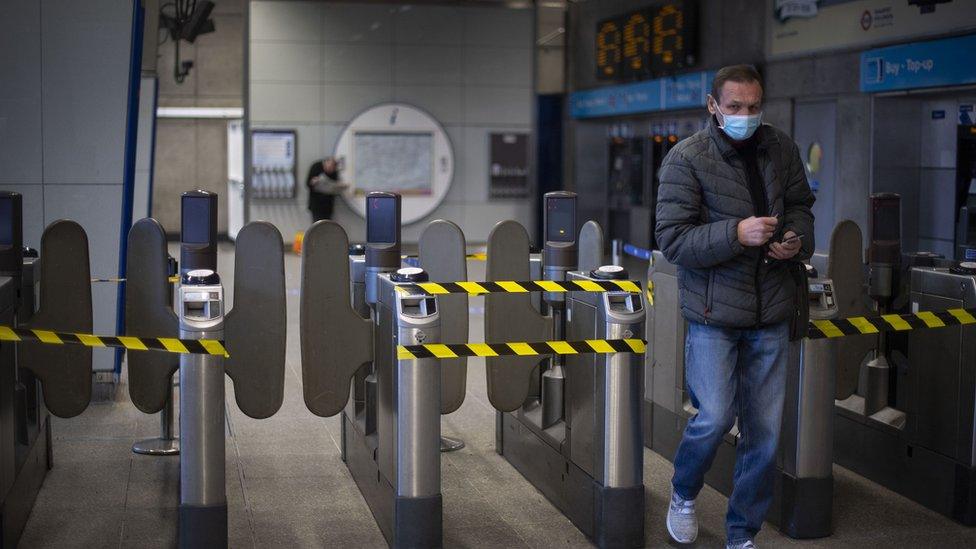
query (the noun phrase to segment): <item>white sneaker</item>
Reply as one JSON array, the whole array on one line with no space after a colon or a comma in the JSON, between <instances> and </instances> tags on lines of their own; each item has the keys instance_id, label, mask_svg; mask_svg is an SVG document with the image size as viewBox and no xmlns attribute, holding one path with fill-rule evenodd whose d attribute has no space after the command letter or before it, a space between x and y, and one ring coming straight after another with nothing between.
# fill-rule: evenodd
<instances>
[{"instance_id":1,"label":"white sneaker","mask_svg":"<svg viewBox=\"0 0 976 549\"><path fill-rule=\"evenodd\" d=\"M696 513L694 500L685 500L678 495L672 490L671 500L667 517L667 529L672 539L677 542L683 544L690 544L696 540L698 533L698 522Z\"/></svg>"},{"instance_id":2,"label":"white sneaker","mask_svg":"<svg viewBox=\"0 0 976 549\"><path fill-rule=\"evenodd\" d=\"M755 543L751 540L745 540L745 541L734 543L728 543L725 549L756 549Z\"/></svg>"}]
</instances>

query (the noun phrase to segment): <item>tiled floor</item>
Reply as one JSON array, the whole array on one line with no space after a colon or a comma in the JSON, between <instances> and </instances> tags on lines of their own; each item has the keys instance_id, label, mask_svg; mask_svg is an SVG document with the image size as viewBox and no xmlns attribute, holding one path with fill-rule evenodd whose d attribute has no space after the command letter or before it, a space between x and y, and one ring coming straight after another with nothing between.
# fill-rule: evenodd
<instances>
[{"instance_id":1,"label":"tiled floor","mask_svg":"<svg viewBox=\"0 0 976 549\"><path fill-rule=\"evenodd\" d=\"M384 547L386 543L339 455L337 418L319 419L306 410L302 398L297 330L300 258L286 257L289 329L285 402L278 414L266 420L252 420L237 410L228 380L227 488L231 547ZM54 468L48 475L22 539L21 547L174 547L176 540L178 493L178 458L137 456L129 451L133 441L158 434L158 418L139 413L128 401L124 384L113 402L93 403L81 417L54 421ZM442 419L443 433L464 439L467 448L443 456L444 540L447 547L587 547L590 543L546 499L494 452L494 415L486 396L483 362L471 360L467 398L460 410ZM756 540L764 547L976 547L976 533L845 470L835 466L835 534L831 538L802 542L786 539L770 526ZM648 547L670 546L664 522L671 466L665 459L645 449L646 537ZM722 547L726 498L706 486L699 499L702 531L696 547ZM472 341L482 340L482 299L472 299ZM221 271L231 273L232 251L222 247ZM471 263L473 279L483 274L483 265Z\"/></svg>"}]
</instances>

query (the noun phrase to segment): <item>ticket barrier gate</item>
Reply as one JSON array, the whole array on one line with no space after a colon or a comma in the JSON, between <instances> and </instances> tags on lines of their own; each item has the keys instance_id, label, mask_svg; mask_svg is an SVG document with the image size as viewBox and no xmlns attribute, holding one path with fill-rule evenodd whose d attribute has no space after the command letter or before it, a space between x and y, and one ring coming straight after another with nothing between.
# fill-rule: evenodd
<instances>
[{"instance_id":1,"label":"ticket barrier gate","mask_svg":"<svg viewBox=\"0 0 976 549\"><path fill-rule=\"evenodd\" d=\"M836 385L835 367L838 348L837 342L826 339L804 340L791 344L778 465L780 472L775 492L774 509L779 512L777 524L781 531L794 538L816 538L830 536L833 531L832 515L833 483L832 467L834 426L832 410ZM833 279L819 277L815 269L808 267L808 308L810 320L831 320L837 318L839 311Z\"/></svg>"},{"instance_id":2,"label":"ticket barrier gate","mask_svg":"<svg viewBox=\"0 0 976 549\"><path fill-rule=\"evenodd\" d=\"M791 345L774 499L767 519L792 538L813 538L829 536L832 532L832 506L833 488L832 471L833 413L837 340L799 341ZM645 445L669 460L673 460L689 417L695 414L684 380L684 355L687 324L680 312L676 266L668 262L659 251L653 251L649 277L654 289L654 302L649 311L647 328L648 352L645 358L643 415ZM736 424L725 437L705 478L707 483L726 495L731 495L737 441L740 435ZM811 319L832 319L838 316L838 301L833 281L828 278L818 278L814 269L814 277L809 280L809 310Z\"/></svg>"},{"instance_id":3,"label":"ticket barrier gate","mask_svg":"<svg viewBox=\"0 0 976 549\"><path fill-rule=\"evenodd\" d=\"M963 411L967 406L958 398L965 383L963 376L967 369L956 360L948 360L961 346L952 336L960 333L959 327L936 330L845 337L839 340L835 410L834 460L840 465L960 521L967 521L967 469L964 452L946 450L967 436ZM862 258L862 234L853 223L835 228L828 262L840 293L841 316L869 316L908 310L909 294L915 299L916 281L914 265L939 263L932 254L914 254L904 257L900 249L900 199L897 194L872 194L867 269ZM934 299L920 310L937 311L946 308L945 301ZM936 429L935 435L918 431L921 427ZM866 307L869 298L875 305ZM945 379L954 379L947 387Z\"/></svg>"},{"instance_id":4,"label":"ticket barrier gate","mask_svg":"<svg viewBox=\"0 0 976 549\"><path fill-rule=\"evenodd\" d=\"M456 224L445 220L434 220L424 229L419 240L419 257L415 263L406 266L419 266L427 273L430 282L451 282L467 280L466 242L462 231ZM441 414L446 415L454 412L463 404L466 388L467 358L462 357L453 359L441 359ZM441 315L453 319L451 323L442 326L439 343L453 344L468 342L468 296L459 294L439 295L438 304ZM357 244L349 247L349 266L351 282L352 307L364 318L370 317L370 307L366 301L366 245ZM353 401L364 402L366 390L375 391L376 379L371 364L364 364L357 373L353 388ZM465 446L463 441L441 435L441 452L457 451ZM368 213L370 219L377 224L377 215ZM376 193L373 197L391 196ZM396 223L401 223L397 216Z\"/></svg>"},{"instance_id":5,"label":"ticket barrier gate","mask_svg":"<svg viewBox=\"0 0 976 549\"><path fill-rule=\"evenodd\" d=\"M908 359L910 367L906 384L910 389L908 411L906 459L900 461L901 471L896 472L897 484L885 484L926 506L967 525L976 525L976 402L973 388L976 384L976 325L914 331L908 334ZM910 307L913 312L976 307L976 263L968 262L954 263L949 267L928 267L912 268L910 275Z\"/></svg>"},{"instance_id":6,"label":"ticket barrier gate","mask_svg":"<svg viewBox=\"0 0 976 549\"><path fill-rule=\"evenodd\" d=\"M904 331L877 336L845 337L838 342L854 347L848 352L841 346L838 359L834 452L838 464L965 525L976 525L976 398L972 389L976 381L976 328L969 325ZM917 313L976 307L976 265L944 259L928 252L897 257L888 249L898 250L898 205L893 196L875 196L871 228L869 296L882 305L879 309ZM864 264L860 258L861 234L854 226L844 235L833 235L845 252L837 253L832 244L830 266L837 273L850 273L846 291L864 301ZM855 310L847 313L842 303L841 317L862 314ZM899 261L905 266L893 273ZM885 209L896 210L889 215L883 215ZM838 284L837 291L845 291L844 285Z\"/></svg>"},{"instance_id":7,"label":"ticket barrier gate","mask_svg":"<svg viewBox=\"0 0 976 549\"><path fill-rule=\"evenodd\" d=\"M72 417L84 411L91 398L91 349L78 346L56 346L24 341L16 344L0 343L0 547L16 546L48 470L53 467L51 425L49 412L61 417ZM72 221L60 220L48 226L42 236L40 252L22 246L22 197L18 193L0 192L0 325L21 328L39 328L89 333L92 326L91 294L87 236L81 226Z\"/></svg>"},{"instance_id":8,"label":"ticket barrier gate","mask_svg":"<svg viewBox=\"0 0 976 549\"><path fill-rule=\"evenodd\" d=\"M578 527L600 547L636 547L644 544L643 450L640 441L640 357L632 354L579 355L541 360L537 357L486 357L488 396L493 406L500 411L496 417L496 450ZM622 338L644 333L644 295L625 292L609 292L600 294L543 294L543 315L537 310L528 294L487 294L485 328L487 342ZM576 198L573 193L557 192L545 195L545 244L541 269L546 280L602 280L627 278L626 270L613 266L602 267L603 233L595 222L586 223L577 239L575 228ZM531 275L529 239L525 228L513 220L497 224L488 238L487 281L527 280Z\"/></svg>"},{"instance_id":9,"label":"ticket barrier gate","mask_svg":"<svg viewBox=\"0 0 976 549\"><path fill-rule=\"evenodd\" d=\"M71 417L84 411L91 397L91 350L43 345L32 342L22 342L17 344L0 343L0 547L16 546L48 470L53 467L50 412L63 417ZM88 269L88 242L83 228L73 221L57 221L48 226L41 239L41 251L45 259L43 271L37 251L23 247L23 202L20 194L0 191L0 325L27 328L34 326L47 329L54 323L71 331L90 330L92 320L90 275Z\"/></svg>"},{"instance_id":10,"label":"ticket barrier gate","mask_svg":"<svg viewBox=\"0 0 976 549\"><path fill-rule=\"evenodd\" d=\"M445 220L435 220L424 229L419 240L419 259L417 263L427 274L430 282L453 282L467 279L466 244L463 232L456 224ZM453 413L463 404L466 388L467 359L463 357L454 359L441 359L441 399L442 415ZM455 319L448 325L442 326L439 343L466 343L468 339L468 299L466 295L453 294L438 296L440 314ZM366 245L357 244L349 246L350 289L353 309L364 318L370 318L370 307L366 300ZM352 388L354 401L364 402L366 390L375 391L376 377L370 364L364 364L358 371ZM453 451L465 447L462 441L441 436L441 451ZM394 194L372 193L370 197L394 200ZM368 214L373 223L380 223L378 213ZM391 259L385 270L393 269ZM395 214L395 221L399 226L400 218ZM384 243L373 243L380 246Z\"/></svg>"},{"instance_id":11,"label":"ticket barrier gate","mask_svg":"<svg viewBox=\"0 0 976 549\"><path fill-rule=\"evenodd\" d=\"M330 221L319 221L306 233L303 244L301 335L303 384L306 407L323 418L341 414L342 456L389 544L395 547L438 547L442 545L442 497L440 491L440 414L463 401L463 384L442 385L442 367L438 359L398 360L396 345L443 341L446 326L460 319L442 320L441 315L456 314L440 297L408 291L402 285L430 280L431 276L421 268L400 268L400 196L387 193L371 193L367 198L367 243L364 255L349 255L348 237L340 225ZM424 231L421 242L422 262L432 269L448 265L456 269L464 259L463 237L455 225L437 221ZM459 387L461 395L452 394L450 389ZM437 278L444 279L453 273L443 272Z\"/></svg>"},{"instance_id":12,"label":"ticket barrier gate","mask_svg":"<svg viewBox=\"0 0 976 549\"><path fill-rule=\"evenodd\" d=\"M283 402L286 322L282 236L273 225L265 222L251 222L239 232L236 242L234 281L234 309L226 312L224 292L217 269L216 220L216 194L194 191L182 194L181 275L175 313L168 297L166 238L162 226L151 217L138 221L129 232L125 331L132 336L224 340L229 357L212 354L129 353L128 362L131 400L144 414L162 411L170 395L173 373L180 371L180 477L179 546L185 548L226 547L228 538L225 466L225 373L232 379L238 408L256 420L272 416Z\"/></svg>"}]
</instances>

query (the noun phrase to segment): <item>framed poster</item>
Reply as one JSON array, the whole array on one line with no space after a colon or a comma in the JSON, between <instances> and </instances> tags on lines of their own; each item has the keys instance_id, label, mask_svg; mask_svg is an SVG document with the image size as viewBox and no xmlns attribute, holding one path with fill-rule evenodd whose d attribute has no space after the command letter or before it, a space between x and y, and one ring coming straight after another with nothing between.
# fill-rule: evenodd
<instances>
[{"instance_id":1,"label":"framed poster","mask_svg":"<svg viewBox=\"0 0 976 549\"><path fill-rule=\"evenodd\" d=\"M403 224L414 223L430 215L444 199L453 181L454 169L454 157L453 146L444 128L428 113L416 107L400 103L385 103L367 109L356 116L343 130L334 149L334 155L339 162L343 181L347 186L341 195L348 206L360 216L365 217L366 195L373 191L395 192L402 196L401 211Z\"/></svg>"},{"instance_id":2,"label":"framed poster","mask_svg":"<svg viewBox=\"0 0 976 549\"><path fill-rule=\"evenodd\" d=\"M529 146L527 133L505 132L494 132L489 135L490 145L489 157L490 161L489 186L489 198L524 198L529 196Z\"/></svg>"},{"instance_id":3,"label":"framed poster","mask_svg":"<svg viewBox=\"0 0 976 549\"><path fill-rule=\"evenodd\" d=\"M291 129L262 129L252 129L252 169L251 198L295 198L297 174L296 162L297 154L297 132Z\"/></svg>"},{"instance_id":4,"label":"framed poster","mask_svg":"<svg viewBox=\"0 0 976 549\"><path fill-rule=\"evenodd\" d=\"M433 136L431 132L409 132L359 131L354 134L353 154L356 159L367 159L367 161L354 162L354 180L359 191L364 194L374 191L394 192L403 195L432 195L434 173L433 150Z\"/></svg>"}]
</instances>

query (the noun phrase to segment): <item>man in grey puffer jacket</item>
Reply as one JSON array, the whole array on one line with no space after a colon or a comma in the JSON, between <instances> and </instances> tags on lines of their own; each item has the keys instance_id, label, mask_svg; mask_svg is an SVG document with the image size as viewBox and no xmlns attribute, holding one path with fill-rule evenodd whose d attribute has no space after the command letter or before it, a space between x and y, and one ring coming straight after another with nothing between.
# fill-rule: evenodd
<instances>
[{"instance_id":1,"label":"man in grey puffer jacket","mask_svg":"<svg viewBox=\"0 0 976 549\"><path fill-rule=\"evenodd\" d=\"M708 100L709 126L677 144L662 162L657 203L656 239L665 257L677 265L682 313L689 322L685 352L685 377L696 413L689 421L677 451L667 526L674 541L691 544L699 531L693 503L723 437L739 419L739 434L733 490L726 519L728 548L752 548L771 501L785 389L790 320L795 310L795 285L790 263L810 257L814 248L812 205L814 201L796 145L785 133L761 123L763 90L760 76L753 66L737 65L718 70Z\"/></svg>"}]
</instances>

